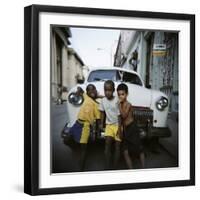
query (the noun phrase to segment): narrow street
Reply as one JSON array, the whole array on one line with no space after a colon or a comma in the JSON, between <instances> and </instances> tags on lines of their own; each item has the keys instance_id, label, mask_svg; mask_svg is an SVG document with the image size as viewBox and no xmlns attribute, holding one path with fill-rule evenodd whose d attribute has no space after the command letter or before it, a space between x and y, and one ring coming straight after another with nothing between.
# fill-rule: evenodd
<instances>
[{"instance_id":1,"label":"narrow street","mask_svg":"<svg viewBox=\"0 0 200 200\"><path fill-rule=\"evenodd\" d=\"M61 131L67 121L67 116L66 103L59 105L52 104L52 128L51 126L52 134L52 173L57 173L72 172L79 171L79 155L80 151L78 147L74 148L73 149L63 143L63 139L61 137ZM177 159L171 154L160 144L158 149L159 153L153 153L149 151L148 146L145 150L145 168L156 168L177 167ZM88 144L88 151L85 169L85 171L93 171L104 170L104 165L105 161L104 154L104 141L99 141L98 143ZM127 169L122 155L119 164L118 169ZM134 162L134 168L136 169L140 168L140 163L138 158Z\"/></svg>"}]
</instances>

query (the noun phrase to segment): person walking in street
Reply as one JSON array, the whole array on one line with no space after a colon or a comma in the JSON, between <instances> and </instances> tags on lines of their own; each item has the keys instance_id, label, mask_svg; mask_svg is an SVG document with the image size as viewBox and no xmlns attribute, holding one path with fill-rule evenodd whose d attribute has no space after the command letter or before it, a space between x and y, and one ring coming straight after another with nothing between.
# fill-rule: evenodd
<instances>
[{"instance_id":1,"label":"person walking in street","mask_svg":"<svg viewBox=\"0 0 200 200\"><path fill-rule=\"evenodd\" d=\"M62 100L62 85L60 84L58 84L57 91L58 98L57 99L57 105L59 105L63 103Z\"/></svg>"}]
</instances>

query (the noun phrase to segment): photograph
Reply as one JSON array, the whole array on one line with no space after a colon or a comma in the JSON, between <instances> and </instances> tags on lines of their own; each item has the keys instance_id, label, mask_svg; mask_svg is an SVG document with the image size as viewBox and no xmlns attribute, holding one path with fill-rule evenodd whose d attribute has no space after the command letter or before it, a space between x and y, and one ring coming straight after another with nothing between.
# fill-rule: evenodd
<instances>
[{"instance_id":1,"label":"photograph","mask_svg":"<svg viewBox=\"0 0 200 200\"><path fill-rule=\"evenodd\" d=\"M32 195L89 192L121 190L164 187L183 186L195 184L195 67L195 16L191 14L185 14L124 10L38 5L32 5L25 8L24 29L24 117L25 121L24 132L24 192Z\"/></svg>"},{"instance_id":2,"label":"photograph","mask_svg":"<svg viewBox=\"0 0 200 200\"><path fill-rule=\"evenodd\" d=\"M178 31L152 30L99 28L91 27L80 27L51 25L50 33L51 51L51 173L55 173L116 170L163 168L178 167L178 128L179 82L178 77L179 68L178 57L179 51L178 47L179 35Z\"/></svg>"}]
</instances>

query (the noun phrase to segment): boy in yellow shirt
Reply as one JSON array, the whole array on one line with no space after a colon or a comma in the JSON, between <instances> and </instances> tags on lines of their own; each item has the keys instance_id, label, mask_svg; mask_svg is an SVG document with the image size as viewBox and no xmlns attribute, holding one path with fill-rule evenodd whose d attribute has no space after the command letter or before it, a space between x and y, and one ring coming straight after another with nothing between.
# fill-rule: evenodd
<instances>
[{"instance_id":1,"label":"boy in yellow shirt","mask_svg":"<svg viewBox=\"0 0 200 200\"><path fill-rule=\"evenodd\" d=\"M96 88L93 84L89 84L86 89L86 93L81 89L83 88L78 87L77 91L77 95L83 95L84 99L84 101L79 111L76 122L74 124L71 128L69 132L70 136L78 143L80 143L81 147L81 157L80 161L81 169L82 171L84 168L85 161L86 155L86 150L91 130L91 126L97 119L97 130L95 131L99 131L98 124L100 117L100 113L98 109L98 104L95 100L97 97L97 92Z\"/></svg>"}]
</instances>

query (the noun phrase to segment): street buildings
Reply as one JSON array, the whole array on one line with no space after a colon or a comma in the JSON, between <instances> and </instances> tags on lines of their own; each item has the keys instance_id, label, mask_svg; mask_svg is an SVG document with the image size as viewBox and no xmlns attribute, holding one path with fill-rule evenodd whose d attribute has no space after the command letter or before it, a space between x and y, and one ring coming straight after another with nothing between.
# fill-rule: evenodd
<instances>
[{"instance_id":1,"label":"street buildings","mask_svg":"<svg viewBox=\"0 0 200 200\"><path fill-rule=\"evenodd\" d=\"M170 112L178 112L178 33L176 32L153 31L125 30L121 30L114 58L114 66L125 68L137 71L140 75L145 83L146 87L150 87L153 89L160 90L168 95L170 102ZM73 37L69 28L63 27L52 26L51 31L51 83L52 91L51 95L53 100L56 101L60 98L64 100L66 99L66 95L69 90L78 83L82 83L88 71L88 68L84 65L83 61L76 51L76 50L71 47L70 37Z\"/></svg>"},{"instance_id":2,"label":"street buildings","mask_svg":"<svg viewBox=\"0 0 200 200\"><path fill-rule=\"evenodd\" d=\"M150 87L154 89L162 91L168 95L170 102L170 112L178 113L178 32L150 31L138 31L121 30L120 35L115 55L114 66L125 68L137 71L140 75L145 83L146 87Z\"/></svg>"},{"instance_id":3,"label":"street buildings","mask_svg":"<svg viewBox=\"0 0 200 200\"><path fill-rule=\"evenodd\" d=\"M51 84L52 92L51 96L53 101L57 101L59 99L66 100L66 96L68 91L79 82L83 82L84 78L83 73L83 68L84 64L82 60L78 54L74 49L70 47L70 42L69 38L73 36L72 35L70 29L66 27L60 27L53 26L51 29Z\"/></svg>"}]
</instances>

